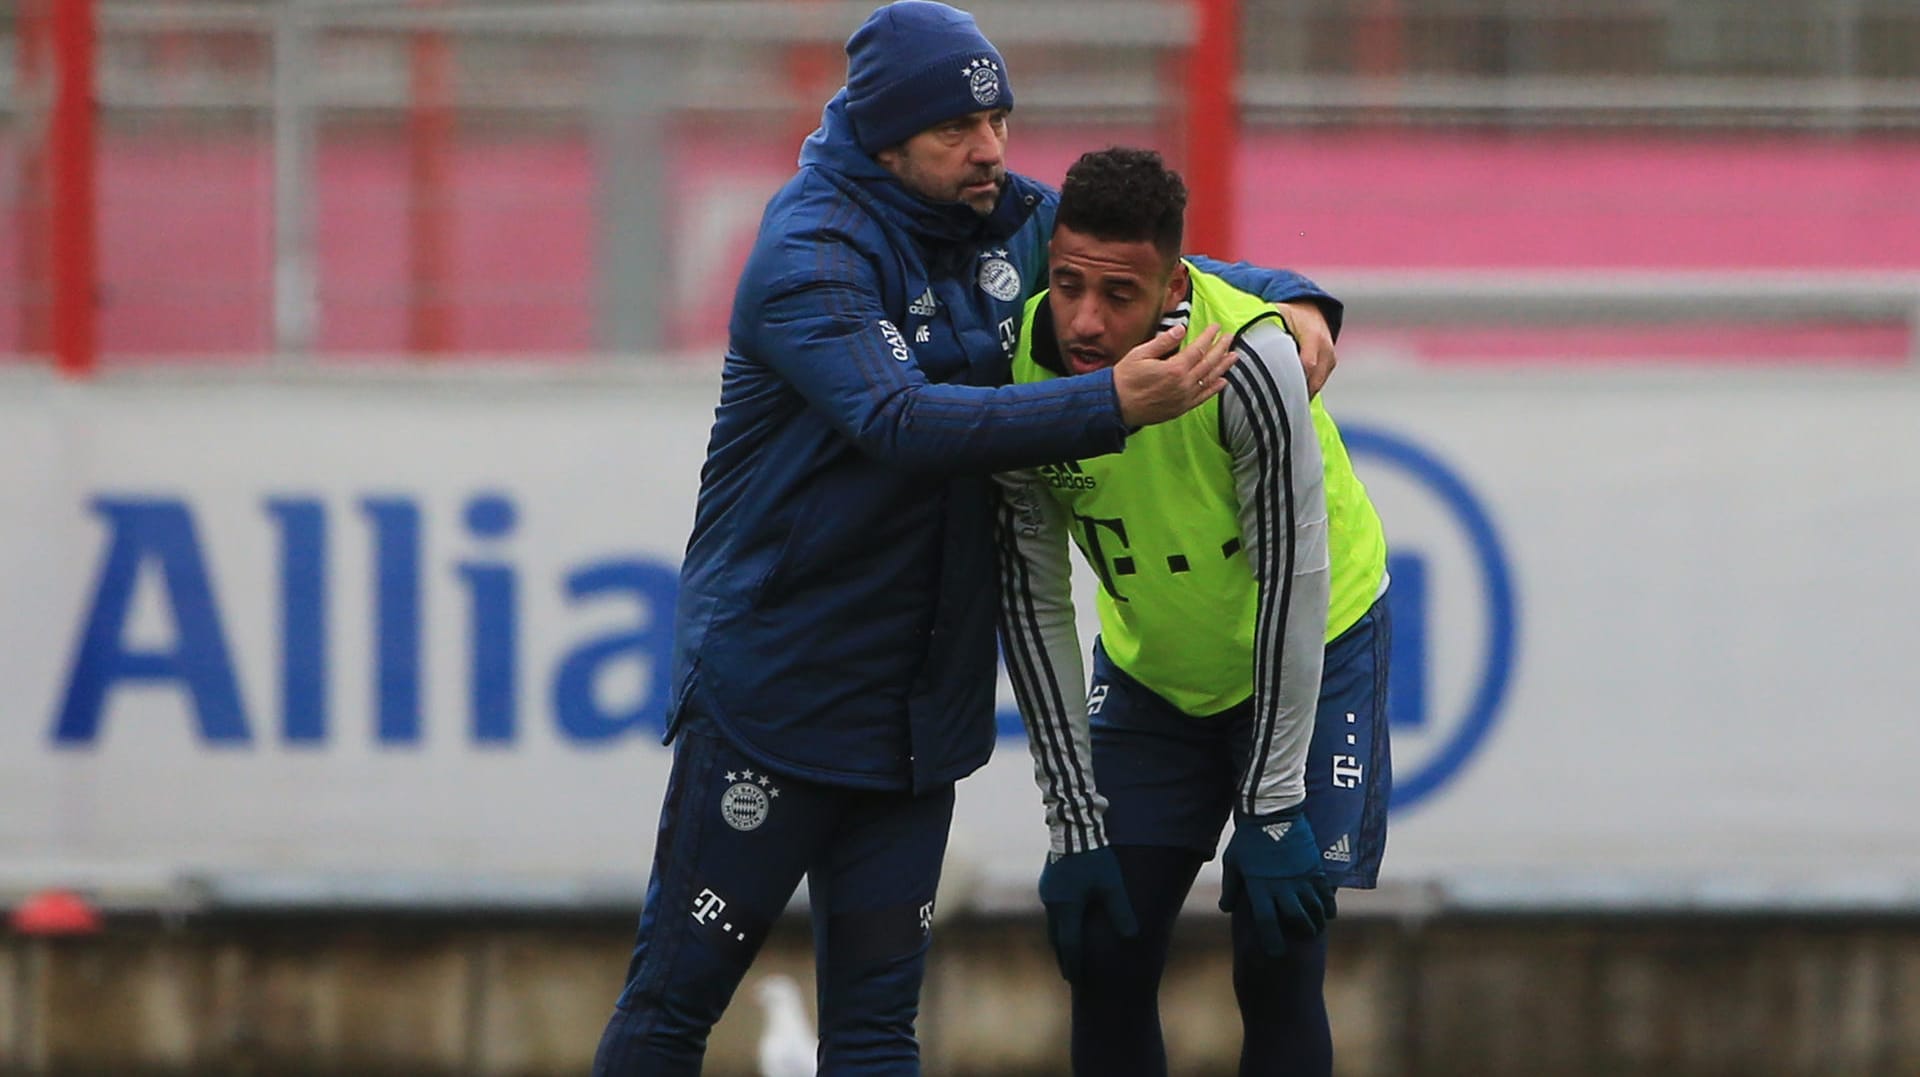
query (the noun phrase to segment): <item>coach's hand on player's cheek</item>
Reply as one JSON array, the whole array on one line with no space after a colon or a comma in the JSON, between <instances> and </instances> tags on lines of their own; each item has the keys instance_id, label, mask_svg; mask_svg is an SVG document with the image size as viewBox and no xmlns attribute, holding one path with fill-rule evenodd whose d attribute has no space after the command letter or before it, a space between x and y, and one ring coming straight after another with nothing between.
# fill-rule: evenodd
<instances>
[{"instance_id":1,"label":"coach's hand on player's cheek","mask_svg":"<svg viewBox=\"0 0 1920 1077\"><path fill-rule=\"evenodd\" d=\"M1050 858L1040 877L1039 891L1047 916L1049 941L1054 950L1061 974L1069 983L1077 983L1083 968L1085 925L1093 905L1101 905L1121 937L1132 938L1138 934L1137 922L1126 892L1117 857L1109 846Z\"/></svg>"},{"instance_id":2,"label":"coach's hand on player's cheek","mask_svg":"<svg viewBox=\"0 0 1920 1077\"><path fill-rule=\"evenodd\" d=\"M1218 325L1209 325L1181 348L1183 329L1166 329L1127 353L1113 367L1114 384L1123 422L1135 429L1179 417L1223 390L1225 374L1238 357L1232 351L1233 334L1222 332Z\"/></svg>"},{"instance_id":3,"label":"coach's hand on player's cheek","mask_svg":"<svg viewBox=\"0 0 1920 1077\"><path fill-rule=\"evenodd\" d=\"M1304 300L1276 304L1296 340L1310 396L1316 395L1329 378L1337 364L1335 346L1325 314L1316 303Z\"/></svg>"}]
</instances>

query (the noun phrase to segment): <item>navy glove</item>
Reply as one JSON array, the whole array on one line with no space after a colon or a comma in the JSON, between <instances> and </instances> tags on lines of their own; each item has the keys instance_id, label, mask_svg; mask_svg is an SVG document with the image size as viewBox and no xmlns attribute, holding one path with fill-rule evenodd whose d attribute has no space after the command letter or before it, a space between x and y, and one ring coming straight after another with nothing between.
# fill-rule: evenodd
<instances>
[{"instance_id":1,"label":"navy glove","mask_svg":"<svg viewBox=\"0 0 1920 1077\"><path fill-rule=\"evenodd\" d=\"M1326 921L1337 916L1333 887L1323 872L1319 847L1301 805L1270 814L1255 816L1236 814L1234 831L1222 859L1223 873L1219 909L1229 913L1242 898L1249 903L1255 931L1267 956L1278 957L1284 953L1286 935L1312 939L1324 930Z\"/></svg>"},{"instance_id":2,"label":"navy glove","mask_svg":"<svg viewBox=\"0 0 1920 1077\"><path fill-rule=\"evenodd\" d=\"M1052 857L1040 875L1039 893L1046 910L1049 940L1055 952L1061 974L1070 983L1077 982L1081 971L1085 920L1090 905L1101 904L1121 937L1132 938L1138 933L1137 921L1126 893L1118 861L1110 846Z\"/></svg>"}]
</instances>

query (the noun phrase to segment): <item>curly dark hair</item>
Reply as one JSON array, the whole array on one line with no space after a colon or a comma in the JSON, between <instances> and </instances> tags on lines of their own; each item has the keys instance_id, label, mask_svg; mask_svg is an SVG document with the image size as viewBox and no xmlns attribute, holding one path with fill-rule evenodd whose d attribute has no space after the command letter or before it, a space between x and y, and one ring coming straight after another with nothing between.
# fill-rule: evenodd
<instances>
[{"instance_id":1,"label":"curly dark hair","mask_svg":"<svg viewBox=\"0 0 1920 1077\"><path fill-rule=\"evenodd\" d=\"M1062 185L1056 224L1076 232L1113 242L1151 241L1169 261L1179 258L1188 193L1181 176L1166 166L1160 154L1152 150L1118 146L1083 154L1068 171Z\"/></svg>"}]
</instances>

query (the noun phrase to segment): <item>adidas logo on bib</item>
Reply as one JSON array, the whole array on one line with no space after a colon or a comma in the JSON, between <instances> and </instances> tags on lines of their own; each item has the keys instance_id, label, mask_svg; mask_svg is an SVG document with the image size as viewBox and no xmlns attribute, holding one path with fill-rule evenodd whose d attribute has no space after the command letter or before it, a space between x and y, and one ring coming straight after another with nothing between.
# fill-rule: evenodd
<instances>
[{"instance_id":1,"label":"adidas logo on bib","mask_svg":"<svg viewBox=\"0 0 1920 1077\"><path fill-rule=\"evenodd\" d=\"M938 304L936 298L929 287L922 295L911 303L908 309L910 314L923 317L930 317L936 313Z\"/></svg>"},{"instance_id":2,"label":"adidas logo on bib","mask_svg":"<svg viewBox=\"0 0 1920 1077\"><path fill-rule=\"evenodd\" d=\"M1337 841L1323 852L1323 859L1330 861L1342 863L1352 863L1352 853L1349 835L1343 833Z\"/></svg>"}]
</instances>

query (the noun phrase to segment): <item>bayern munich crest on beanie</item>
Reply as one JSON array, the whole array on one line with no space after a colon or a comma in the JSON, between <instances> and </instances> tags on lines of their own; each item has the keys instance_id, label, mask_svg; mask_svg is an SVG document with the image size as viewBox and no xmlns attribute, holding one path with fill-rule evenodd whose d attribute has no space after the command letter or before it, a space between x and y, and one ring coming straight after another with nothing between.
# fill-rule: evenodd
<instances>
[{"instance_id":1,"label":"bayern munich crest on beanie","mask_svg":"<svg viewBox=\"0 0 1920 1077\"><path fill-rule=\"evenodd\" d=\"M933 0L898 0L876 10L847 40L847 109L859 147L869 155L899 144L928 127L978 110L1012 108L1013 99L1002 56L980 32L972 15Z\"/></svg>"}]
</instances>

